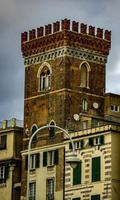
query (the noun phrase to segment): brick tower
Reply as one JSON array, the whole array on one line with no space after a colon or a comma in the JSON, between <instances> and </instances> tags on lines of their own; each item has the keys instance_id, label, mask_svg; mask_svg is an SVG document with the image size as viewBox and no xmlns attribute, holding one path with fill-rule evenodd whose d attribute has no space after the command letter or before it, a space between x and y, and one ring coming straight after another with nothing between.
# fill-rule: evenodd
<instances>
[{"instance_id":1,"label":"brick tower","mask_svg":"<svg viewBox=\"0 0 120 200\"><path fill-rule=\"evenodd\" d=\"M92 116L96 116L103 117L104 115L105 76L107 57L108 56L111 44L111 32L98 28L95 31L95 27L89 26L89 27L85 24L65 19L60 22L58 21L52 24L49 24L44 27L37 28L30 31L22 33L21 40L21 46L24 60L25 70L25 88L24 111L24 131L23 148L25 151L28 147L28 143L29 137L37 128L50 123L55 124L61 127L66 128L69 130L80 130L80 123L78 123L77 118L80 117L83 121L87 118L92 118ZM33 147L47 148L50 144L50 149L55 144L59 144L62 138L58 135L54 135L54 130L50 129L42 132L37 140L34 142ZM56 166L56 173L55 177L56 181L56 192L62 190L64 186L64 148L63 146L59 148L60 163L58 169ZM22 171L22 196L25 196L25 189L24 184L25 178L24 169ZM24 151L23 154L23 168L25 164ZM44 165L44 154L43 152L43 167ZM40 198L44 199L44 196ZM63 200L63 197L59 198ZM50 183L52 184L51 178Z\"/></svg>"},{"instance_id":2,"label":"brick tower","mask_svg":"<svg viewBox=\"0 0 120 200\"><path fill-rule=\"evenodd\" d=\"M24 59L25 69L25 93L24 116L25 127L27 127L30 131L35 123L39 127L49 123L52 121L62 127L67 127L69 130L69 124L75 124L74 115L75 113L82 115L96 115L103 116L105 84L105 76L107 57L108 56L111 44L111 32L98 28L95 31L95 27L89 26L89 27L85 24L64 19L62 22L56 21L58 22L41 27L31 31L22 33L21 41L22 51Z\"/></svg>"}]
</instances>

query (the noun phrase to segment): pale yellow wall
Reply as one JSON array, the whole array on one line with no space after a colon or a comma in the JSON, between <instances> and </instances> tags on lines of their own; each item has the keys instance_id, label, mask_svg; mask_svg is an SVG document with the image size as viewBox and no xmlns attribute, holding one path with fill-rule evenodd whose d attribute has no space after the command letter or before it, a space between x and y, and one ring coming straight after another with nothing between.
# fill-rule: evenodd
<instances>
[{"instance_id":1,"label":"pale yellow wall","mask_svg":"<svg viewBox=\"0 0 120 200\"><path fill-rule=\"evenodd\" d=\"M5 184L1 184L0 187L0 200L12 200L11 196L12 194L12 171L9 172L9 177L6 182Z\"/></svg>"},{"instance_id":2,"label":"pale yellow wall","mask_svg":"<svg viewBox=\"0 0 120 200\"><path fill-rule=\"evenodd\" d=\"M32 172L31 170L30 175L30 182L36 182L36 199L43 200L47 199L46 198L46 180L49 178L53 178L54 180L54 189L56 188L56 184L55 186L56 180L56 168L55 164L53 167L43 167L43 151L40 150L38 151L39 150L33 152L36 153L40 152L40 167L36 169L36 170ZM54 191L54 194L55 200L62 200L63 198L63 190L59 190L61 191ZM45 147L45 151L47 151L47 147L46 149ZM52 148L48 149L48 150L52 150ZM22 196L21 199L24 199Z\"/></svg>"},{"instance_id":3,"label":"pale yellow wall","mask_svg":"<svg viewBox=\"0 0 120 200\"><path fill-rule=\"evenodd\" d=\"M85 194L88 194L89 199L90 199L92 194L93 195L100 194L102 198L105 192L104 187L105 189L105 185L103 184L107 184L109 182L111 185L110 179L109 181L105 181L107 180L104 178L109 177L104 173L108 171L104 169L106 168L104 167L109 166L106 163L108 155L111 157L111 137L110 132L106 133L105 133L104 137L105 141L105 144L101 146L96 146L92 147L92 148L88 146L88 141L87 137L83 137L75 139L76 141L80 139L83 139L84 141L84 148L81 150L76 150L76 152L78 156L82 162L82 173L81 184L77 185L73 185L72 181L73 179L73 170L67 164L65 170L66 170L66 174L70 173L70 177L66 176L66 183L65 181L66 191L66 200L68 200L74 198L81 197L82 200L84 200L88 197L84 198ZM92 182L91 179L91 174L92 165L91 167L92 162L92 158L100 156L101 158L101 180L97 182ZM66 144L66 156L69 156L70 153L69 146L70 145ZM86 163L85 159L88 159L87 164L89 164L89 168L88 166L86 171ZM111 187L109 190L109 197L111 194ZM92 135L92 137L95 137L101 134L96 134L98 135ZM111 161L109 165L110 166L110 174L111 172ZM110 198L107 199L111 200ZM70 178L70 182L69 179L69 177ZM89 189L89 193L88 191Z\"/></svg>"},{"instance_id":4,"label":"pale yellow wall","mask_svg":"<svg viewBox=\"0 0 120 200\"><path fill-rule=\"evenodd\" d=\"M112 195L112 199L119 200L120 198L120 133L117 133L113 132L112 135L112 191L113 191Z\"/></svg>"},{"instance_id":5,"label":"pale yellow wall","mask_svg":"<svg viewBox=\"0 0 120 200\"><path fill-rule=\"evenodd\" d=\"M13 144L14 132L10 131L12 132L8 132L4 134L7 135L7 148L5 150L1 150L0 153L0 160L3 160L8 159L13 157ZM2 133L1 135L3 135Z\"/></svg>"}]
</instances>

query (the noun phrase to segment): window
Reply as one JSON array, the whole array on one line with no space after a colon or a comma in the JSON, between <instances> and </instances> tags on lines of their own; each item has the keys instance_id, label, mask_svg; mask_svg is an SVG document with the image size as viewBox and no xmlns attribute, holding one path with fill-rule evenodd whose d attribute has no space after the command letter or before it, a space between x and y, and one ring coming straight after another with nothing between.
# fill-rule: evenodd
<instances>
[{"instance_id":1,"label":"window","mask_svg":"<svg viewBox=\"0 0 120 200\"><path fill-rule=\"evenodd\" d=\"M51 81L50 71L48 70L46 70L42 72L40 76L40 90L42 91L50 89L50 85Z\"/></svg>"},{"instance_id":2,"label":"window","mask_svg":"<svg viewBox=\"0 0 120 200\"><path fill-rule=\"evenodd\" d=\"M51 166L59 164L58 163L58 150L52 150L54 151L43 152L43 166Z\"/></svg>"},{"instance_id":3,"label":"window","mask_svg":"<svg viewBox=\"0 0 120 200\"><path fill-rule=\"evenodd\" d=\"M92 195L91 198L91 200L100 200L100 195Z\"/></svg>"},{"instance_id":4,"label":"window","mask_svg":"<svg viewBox=\"0 0 120 200\"><path fill-rule=\"evenodd\" d=\"M81 184L81 163L78 163L76 168L73 168L73 185Z\"/></svg>"},{"instance_id":5,"label":"window","mask_svg":"<svg viewBox=\"0 0 120 200\"><path fill-rule=\"evenodd\" d=\"M87 121L82 121L82 129L84 130L88 128L88 121L86 120Z\"/></svg>"},{"instance_id":6,"label":"window","mask_svg":"<svg viewBox=\"0 0 120 200\"><path fill-rule=\"evenodd\" d=\"M0 166L0 184L5 183L6 182L5 173L5 166Z\"/></svg>"},{"instance_id":7,"label":"window","mask_svg":"<svg viewBox=\"0 0 120 200\"><path fill-rule=\"evenodd\" d=\"M100 163L101 165L100 161L100 157L94 157L96 158L92 158L92 182L100 181L100 171L101 173L100 167L101 169Z\"/></svg>"},{"instance_id":8,"label":"window","mask_svg":"<svg viewBox=\"0 0 120 200\"><path fill-rule=\"evenodd\" d=\"M81 64L80 69L80 78L81 82L80 86L85 88L89 87L89 75L90 67L88 63L85 62Z\"/></svg>"},{"instance_id":9,"label":"window","mask_svg":"<svg viewBox=\"0 0 120 200\"><path fill-rule=\"evenodd\" d=\"M32 126L31 130L32 134L33 134L38 128L36 124L35 124L33 125ZM37 138L37 135L35 135L33 139L33 142L36 142Z\"/></svg>"},{"instance_id":10,"label":"window","mask_svg":"<svg viewBox=\"0 0 120 200\"><path fill-rule=\"evenodd\" d=\"M0 150L2 150L6 149L7 143L7 135L3 135L1 136L0 137Z\"/></svg>"},{"instance_id":11,"label":"window","mask_svg":"<svg viewBox=\"0 0 120 200\"><path fill-rule=\"evenodd\" d=\"M104 143L104 136L103 135L93 138L89 138L89 144L90 146L103 145Z\"/></svg>"},{"instance_id":12,"label":"window","mask_svg":"<svg viewBox=\"0 0 120 200\"><path fill-rule=\"evenodd\" d=\"M104 136L103 135L95 138L94 139L94 145L100 145L104 144Z\"/></svg>"},{"instance_id":13,"label":"window","mask_svg":"<svg viewBox=\"0 0 120 200\"><path fill-rule=\"evenodd\" d=\"M48 179L47 182L47 200L54 200L54 180L52 179Z\"/></svg>"},{"instance_id":14,"label":"window","mask_svg":"<svg viewBox=\"0 0 120 200\"><path fill-rule=\"evenodd\" d=\"M74 142L74 145L75 149L82 149L83 147L83 140L78 141Z\"/></svg>"},{"instance_id":15,"label":"window","mask_svg":"<svg viewBox=\"0 0 120 200\"><path fill-rule=\"evenodd\" d=\"M115 105L111 105L111 111L118 112L120 111L119 106Z\"/></svg>"},{"instance_id":16,"label":"window","mask_svg":"<svg viewBox=\"0 0 120 200\"><path fill-rule=\"evenodd\" d=\"M82 102L82 110L83 112L87 112L88 110L88 103L86 99L83 99Z\"/></svg>"},{"instance_id":17,"label":"window","mask_svg":"<svg viewBox=\"0 0 120 200\"><path fill-rule=\"evenodd\" d=\"M48 62L44 62L44 64L43 62L38 70L37 76L38 80L38 90L41 91L46 91L50 89L51 85L51 78L52 70L50 64Z\"/></svg>"},{"instance_id":18,"label":"window","mask_svg":"<svg viewBox=\"0 0 120 200\"><path fill-rule=\"evenodd\" d=\"M35 154L32 154L30 157L30 169L34 169L39 167L39 156L40 158L39 153Z\"/></svg>"},{"instance_id":19,"label":"window","mask_svg":"<svg viewBox=\"0 0 120 200\"><path fill-rule=\"evenodd\" d=\"M36 200L36 184L37 183L33 182L29 184L29 200Z\"/></svg>"},{"instance_id":20,"label":"window","mask_svg":"<svg viewBox=\"0 0 120 200\"><path fill-rule=\"evenodd\" d=\"M31 171L33 169L39 168L40 162L40 155L41 154L38 153L30 155L30 167ZM25 168L27 171L28 165L28 154L25 158Z\"/></svg>"},{"instance_id":21,"label":"window","mask_svg":"<svg viewBox=\"0 0 120 200\"><path fill-rule=\"evenodd\" d=\"M80 200L80 197L76 197L78 198L74 198L71 200Z\"/></svg>"},{"instance_id":22,"label":"window","mask_svg":"<svg viewBox=\"0 0 120 200\"><path fill-rule=\"evenodd\" d=\"M54 137L55 135L55 127L50 127L49 129L49 133L50 137ZM51 125L55 125L54 121L53 121L49 124Z\"/></svg>"}]
</instances>

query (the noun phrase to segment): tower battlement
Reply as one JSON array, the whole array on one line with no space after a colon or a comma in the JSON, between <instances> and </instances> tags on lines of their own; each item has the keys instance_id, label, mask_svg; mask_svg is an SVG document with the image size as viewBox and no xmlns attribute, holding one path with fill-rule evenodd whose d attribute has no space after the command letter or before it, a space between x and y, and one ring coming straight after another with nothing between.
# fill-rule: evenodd
<instances>
[{"instance_id":1,"label":"tower battlement","mask_svg":"<svg viewBox=\"0 0 120 200\"><path fill-rule=\"evenodd\" d=\"M111 46L111 31L100 29L102 28L96 28L90 25L85 24L74 21L71 21L67 19L63 19L61 22L57 21L52 24L45 25L44 27L40 27L36 29L33 29L28 32L23 32L21 35L21 46L24 58L25 57L29 56L42 52L59 47L66 45L71 46L78 48L81 47L89 49L92 49L104 55L108 55L109 54L109 50Z\"/></svg>"}]
</instances>

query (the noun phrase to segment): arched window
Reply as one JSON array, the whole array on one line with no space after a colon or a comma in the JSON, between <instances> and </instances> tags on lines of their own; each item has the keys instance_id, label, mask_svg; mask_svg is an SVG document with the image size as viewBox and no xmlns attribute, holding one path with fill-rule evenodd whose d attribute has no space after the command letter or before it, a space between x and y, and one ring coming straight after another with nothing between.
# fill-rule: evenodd
<instances>
[{"instance_id":1,"label":"arched window","mask_svg":"<svg viewBox=\"0 0 120 200\"><path fill-rule=\"evenodd\" d=\"M36 124L33 124L31 128L31 133L33 134L38 128ZM33 143L34 142L37 140L37 136L35 135L33 139Z\"/></svg>"},{"instance_id":2,"label":"arched window","mask_svg":"<svg viewBox=\"0 0 120 200\"><path fill-rule=\"evenodd\" d=\"M80 86L85 88L89 88L89 75L90 67L88 63L87 62L83 62L80 66Z\"/></svg>"},{"instance_id":3,"label":"arched window","mask_svg":"<svg viewBox=\"0 0 120 200\"><path fill-rule=\"evenodd\" d=\"M38 71L37 78L38 76L39 82L39 88L38 86L39 90L40 91L45 91L50 89L51 85L51 75L52 71L50 66L49 63L45 62L40 66L40 67Z\"/></svg>"},{"instance_id":4,"label":"arched window","mask_svg":"<svg viewBox=\"0 0 120 200\"><path fill-rule=\"evenodd\" d=\"M41 90L46 90L50 89L50 85L51 79L50 81L51 76L50 75L50 71L48 70L44 70L43 68L43 71L40 75L40 90L43 91Z\"/></svg>"},{"instance_id":5,"label":"arched window","mask_svg":"<svg viewBox=\"0 0 120 200\"><path fill-rule=\"evenodd\" d=\"M49 135L50 137L54 137L55 135L55 127L50 127L49 130ZM50 125L55 125L55 123L56 122L52 121L51 120Z\"/></svg>"},{"instance_id":6,"label":"arched window","mask_svg":"<svg viewBox=\"0 0 120 200\"><path fill-rule=\"evenodd\" d=\"M86 99L83 99L82 102L82 110L83 112L87 112L88 110L88 103Z\"/></svg>"}]
</instances>

